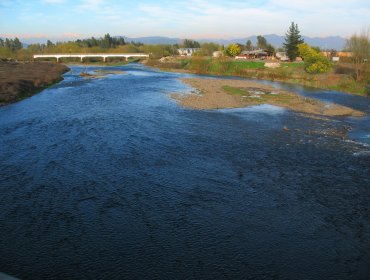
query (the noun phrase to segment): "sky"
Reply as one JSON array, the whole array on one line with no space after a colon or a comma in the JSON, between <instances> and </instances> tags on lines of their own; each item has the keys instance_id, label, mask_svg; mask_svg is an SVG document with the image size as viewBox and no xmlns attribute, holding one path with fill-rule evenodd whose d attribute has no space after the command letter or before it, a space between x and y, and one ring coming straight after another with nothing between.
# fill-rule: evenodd
<instances>
[{"instance_id":1,"label":"sky","mask_svg":"<svg viewBox=\"0 0 370 280\"><path fill-rule=\"evenodd\" d=\"M163 36L175 38L189 38L193 39L208 38L221 38L225 39L244 38L253 35L264 35L271 34L284 35L292 21L297 23L302 35L313 37L339 36L348 37L370 27L370 0L229 0L225 1L219 0L210 1L200 0L143 0L22 0L0 0L0 37L39 38L48 38L54 40L85 38L93 36L100 37L107 33L113 36L141 37L146 36Z\"/></svg>"}]
</instances>

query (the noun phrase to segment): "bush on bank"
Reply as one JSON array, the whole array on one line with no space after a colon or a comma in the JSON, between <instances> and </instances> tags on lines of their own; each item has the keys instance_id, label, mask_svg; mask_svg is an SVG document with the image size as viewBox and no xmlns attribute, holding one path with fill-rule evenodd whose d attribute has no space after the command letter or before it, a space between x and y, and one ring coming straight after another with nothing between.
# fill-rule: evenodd
<instances>
[{"instance_id":1,"label":"bush on bank","mask_svg":"<svg viewBox=\"0 0 370 280\"><path fill-rule=\"evenodd\" d=\"M300 55L304 61L304 68L306 72L311 74L326 73L330 71L332 67L332 65L329 59L324 56L316 49L311 47L304 43L299 45L298 46L298 50Z\"/></svg>"}]
</instances>

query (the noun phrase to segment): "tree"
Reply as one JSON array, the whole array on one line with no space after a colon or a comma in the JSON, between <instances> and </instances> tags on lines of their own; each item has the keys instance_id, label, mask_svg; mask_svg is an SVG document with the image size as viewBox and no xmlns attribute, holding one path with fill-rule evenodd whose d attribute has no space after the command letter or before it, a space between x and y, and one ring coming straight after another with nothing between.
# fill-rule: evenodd
<instances>
[{"instance_id":1,"label":"tree","mask_svg":"<svg viewBox=\"0 0 370 280\"><path fill-rule=\"evenodd\" d=\"M330 52L330 56L331 60L332 58L337 56L337 50L333 49L331 49Z\"/></svg>"},{"instance_id":2,"label":"tree","mask_svg":"<svg viewBox=\"0 0 370 280\"><path fill-rule=\"evenodd\" d=\"M284 47L288 57L289 57L290 61L295 61L298 55L298 45L304 43L304 41L301 37L300 32L298 28L298 25L293 22L292 22L290 27L286 35L285 40Z\"/></svg>"},{"instance_id":3,"label":"tree","mask_svg":"<svg viewBox=\"0 0 370 280\"><path fill-rule=\"evenodd\" d=\"M208 56L212 56L214 52L220 49L220 45L219 45L215 43L203 43L201 46L201 51L202 55Z\"/></svg>"},{"instance_id":4,"label":"tree","mask_svg":"<svg viewBox=\"0 0 370 280\"><path fill-rule=\"evenodd\" d=\"M329 59L323 55L321 53L318 49L314 47L310 47L310 46L304 43L298 45L298 53L302 58L304 61L304 68L306 72L312 74L323 73L328 72L331 68L331 64Z\"/></svg>"},{"instance_id":5,"label":"tree","mask_svg":"<svg viewBox=\"0 0 370 280\"><path fill-rule=\"evenodd\" d=\"M10 40L7 38L6 37L4 44L5 48L10 49L11 49L12 44L11 41L12 40Z\"/></svg>"},{"instance_id":6,"label":"tree","mask_svg":"<svg viewBox=\"0 0 370 280\"><path fill-rule=\"evenodd\" d=\"M226 52L228 55L233 56L239 55L241 52L241 48L239 44L237 44L233 43L235 44L231 44L227 47Z\"/></svg>"},{"instance_id":7,"label":"tree","mask_svg":"<svg viewBox=\"0 0 370 280\"><path fill-rule=\"evenodd\" d=\"M257 35L257 48L262 49L266 49L267 47L267 41L263 36L259 35L258 37Z\"/></svg>"},{"instance_id":8,"label":"tree","mask_svg":"<svg viewBox=\"0 0 370 280\"><path fill-rule=\"evenodd\" d=\"M185 39L183 43L184 48L200 48L200 44L199 42L188 39Z\"/></svg>"},{"instance_id":9,"label":"tree","mask_svg":"<svg viewBox=\"0 0 370 280\"><path fill-rule=\"evenodd\" d=\"M253 46L251 40L248 40L246 43L246 50L250 51L253 50Z\"/></svg>"},{"instance_id":10,"label":"tree","mask_svg":"<svg viewBox=\"0 0 370 280\"><path fill-rule=\"evenodd\" d=\"M104 48L111 48L112 46L112 42L113 42L112 38L109 34L108 32L107 35L106 33L103 39L101 39L101 47Z\"/></svg>"},{"instance_id":11,"label":"tree","mask_svg":"<svg viewBox=\"0 0 370 280\"><path fill-rule=\"evenodd\" d=\"M363 73L366 72L369 63L370 55L370 51L369 32L364 31L361 35L353 34L347 41L346 45L346 49L352 53L351 59L353 64L356 71L356 81L361 81L363 77Z\"/></svg>"},{"instance_id":12,"label":"tree","mask_svg":"<svg viewBox=\"0 0 370 280\"><path fill-rule=\"evenodd\" d=\"M16 37L13 41L13 51L17 51L23 48L23 46L19 39Z\"/></svg>"},{"instance_id":13,"label":"tree","mask_svg":"<svg viewBox=\"0 0 370 280\"><path fill-rule=\"evenodd\" d=\"M48 39L46 44L48 48L52 47L55 45L49 40Z\"/></svg>"},{"instance_id":14,"label":"tree","mask_svg":"<svg viewBox=\"0 0 370 280\"><path fill-rule=\"evenodd\" d=\"M271 44L267 44L266 49L267 54L268 52L268 56L270 56L274 55L275 51L275 49Z\"/></svg>"}]
</instances>

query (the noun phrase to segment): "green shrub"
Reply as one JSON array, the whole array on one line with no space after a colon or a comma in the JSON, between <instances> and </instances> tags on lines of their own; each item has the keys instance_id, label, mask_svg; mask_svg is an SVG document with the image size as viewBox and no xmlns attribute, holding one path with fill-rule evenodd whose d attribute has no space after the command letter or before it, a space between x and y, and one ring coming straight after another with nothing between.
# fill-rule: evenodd
<instances>
[{"instance_id":1,"label":"green shrub","mask_svg":"<svg viewBox=\"0 0 370 280\"><path fill-rule=\"evenodd\" d=\"M331 70L331 62L325 57L319 54L316 55L312 56L311 56L304 61L304 68L306 72L312 74L325 73Z\"/></svg>"},{"instance_id":2,"label":"green shrub","mask_svg":"<svg viewBox=\"0 0 370 280\"><path fill-rule=\"evenodd\" d=\"M299 45L298 46L298 50L301 57L303 58L304 62L304 68L306 72L311 74L324 73L330 71L332 66L330 60L321 54L317 48L315 48L311 47L304 43Z\"/></svg>"}]
</instances>

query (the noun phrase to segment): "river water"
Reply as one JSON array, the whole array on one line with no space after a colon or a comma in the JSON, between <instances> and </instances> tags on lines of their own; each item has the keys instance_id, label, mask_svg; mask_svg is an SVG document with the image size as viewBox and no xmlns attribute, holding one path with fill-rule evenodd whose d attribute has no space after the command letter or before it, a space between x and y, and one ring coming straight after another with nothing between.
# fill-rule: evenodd
<instances>
[{"instance_id":1,"label":"river water","mask_svg":"<svg viewBox=\"0 0 370 280\"><path fill-rule=\"evenodd\" d=\"M62 82L26 100L0 108L0 271L26 279L370 279L370 117L314 119L288 110L266 105L247 108L200 111L180 107L168 95L175 92L191 92L190 88L177 79L189 75L159 72L135 63L121 67L104 68L109 70L124 70L125 74L109 75L102 79L87 80L79 76L80 71L92 71L99 68L74 66ZM336 101L370 113L370 99L336 92L327 92L271 82L264 82L329 102ZM341 139L322 132L350 128L349 139Z\"/></svg>"}]
</instances>

